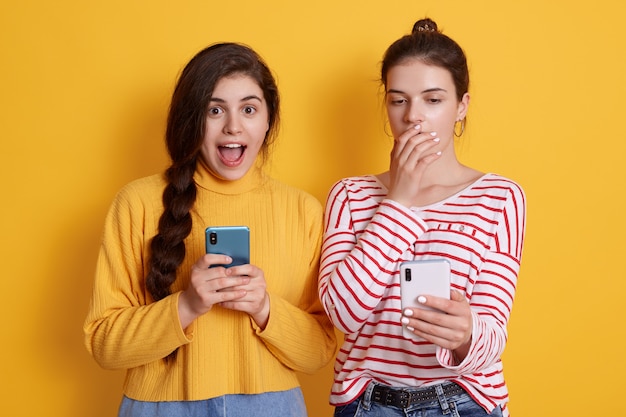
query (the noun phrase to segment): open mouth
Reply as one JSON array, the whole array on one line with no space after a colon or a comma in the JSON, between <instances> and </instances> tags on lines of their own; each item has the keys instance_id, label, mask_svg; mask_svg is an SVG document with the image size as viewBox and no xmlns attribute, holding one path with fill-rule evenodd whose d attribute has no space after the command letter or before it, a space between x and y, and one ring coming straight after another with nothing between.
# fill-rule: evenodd
<instances>
[{"instance_id":1,"label":"open mouth","mask_svg":"<svg viewBox=\"0 0 626 417\"><path fill-rule=\"evenodd\" d=\"M221 160L227 165L235 165L241 161L246 150L246 146L240 144L236 144L232 143L234 144L229 144L218 146L218 150Z\"/></svg>"}]
</instances>

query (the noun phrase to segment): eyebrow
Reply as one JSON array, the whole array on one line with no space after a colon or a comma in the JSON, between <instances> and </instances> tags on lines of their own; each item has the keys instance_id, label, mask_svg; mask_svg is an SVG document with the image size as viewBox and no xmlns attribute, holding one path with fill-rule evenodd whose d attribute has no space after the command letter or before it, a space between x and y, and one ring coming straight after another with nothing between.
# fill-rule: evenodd
<instances>
[{"instance_id":1,"label":"eyebrow","mask_svg":"<svg viewBox=\"0 0 626 417\"><path fill-rule=\"evenodd\" d=\"M262 99L259 97L255 95L250 95L241 99L240 102L245 102L251 100L257 100L262 103ZM227 101L218 97L211 97L210 101L213 102L225 103Z\"/></svg>"},{"instance_id":2,"label":"eyebrow","mask_svg":"<svg viewBox=\"0 0 626 417\"><path fill-rule=\"evenodd\" d=\"M431 88L421 91L421 94L433 92L447 92L447 90L443 88L438 87L434 87L432 88ZM387 94L391 93L400 94L407 94L401 90L391 89L387 91Z\"/></svg>"}]
</instances>

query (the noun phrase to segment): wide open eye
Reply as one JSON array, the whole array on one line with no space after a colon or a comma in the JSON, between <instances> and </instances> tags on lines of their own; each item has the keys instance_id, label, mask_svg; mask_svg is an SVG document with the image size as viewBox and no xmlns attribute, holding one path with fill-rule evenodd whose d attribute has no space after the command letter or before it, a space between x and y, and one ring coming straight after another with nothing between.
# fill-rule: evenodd
<instances>
[{"instance_id":1,"label":"wide open eye","mask_svg":"<svg viewBox=\"0 0 626 417\"><path fill-rule=\"evenodd\" d=\"M247 115L251 115L255 114L257 110L254 106L248 105L243 108L243 113Z\"/></svg>"},{"instance_id":2,"label":"wide open eye","mask_svg":"<svg viewBox=\"0 0 626 417\"><path fill-rule=\"evenodd\" d=\"M209 117L215 117L220 115L225 112L224 111L222 108L215 106L217 107L211 107L208 109L208 113Z\"/></svg>"}]
</instances>

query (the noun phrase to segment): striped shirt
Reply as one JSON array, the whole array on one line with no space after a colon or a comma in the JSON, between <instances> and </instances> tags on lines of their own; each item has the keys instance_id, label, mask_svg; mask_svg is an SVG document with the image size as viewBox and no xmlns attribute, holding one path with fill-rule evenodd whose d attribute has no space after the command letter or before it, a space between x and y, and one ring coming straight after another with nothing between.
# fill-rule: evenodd
<instances>
[{"instance_id":1,"label":"striped shirt","mask_svg":"<svg viewBox=\"0 0 626 417\"><path fill-rule=\"evenodd\" d=\"M525 227L525 195L520 186L509 179L493 174L485 174L471 185L443 201L428 206L408 208L386 198L387 188L374 176L362 176L343 179L332 187L327 199L319 287L319 294L326 311L336 327L346 335L336 359L330 402L334 405L343 405L355 400L372 381L392 386L422 387L451 380L459 384L482 406L489 411L500 405L507 416L508 391L504 380L501 359L507 336L506 326L511 312L520 264ZM408 339L402 336L399 266L403 261L435 259L445 258L451 263L451 288L465 294L472 310L473 332L469 353L461 363L456 362L452 352L424 340Z\"/></svg>"}]
</instances>

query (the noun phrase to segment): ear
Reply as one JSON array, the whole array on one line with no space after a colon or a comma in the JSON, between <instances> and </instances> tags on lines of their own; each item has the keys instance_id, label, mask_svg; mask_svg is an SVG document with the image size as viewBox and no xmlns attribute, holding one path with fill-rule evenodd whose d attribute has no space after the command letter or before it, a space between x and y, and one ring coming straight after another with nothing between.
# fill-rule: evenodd
<instances>
[{"instance_id":1,"label":"ear","mask_svg":"<svg viewBox=\"0 0 626 417\"><path fill-rule=\"evenodd\" d=\"M462 98L460 102L458 104L457 116L457 120L459 121L464 119L467 113L469 105L470 98L469 93L465 93Z\"/></svg>"}]
</instances>

